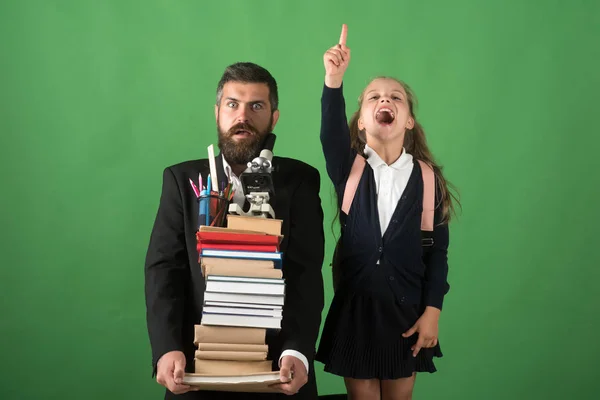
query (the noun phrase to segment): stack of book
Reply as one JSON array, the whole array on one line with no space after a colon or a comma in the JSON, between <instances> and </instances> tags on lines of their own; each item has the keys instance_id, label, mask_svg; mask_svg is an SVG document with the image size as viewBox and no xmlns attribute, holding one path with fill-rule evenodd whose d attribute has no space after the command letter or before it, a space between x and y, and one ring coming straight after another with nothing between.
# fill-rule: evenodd
<instances>
[{"instance_id":1,"label":"stack of book","mask_svg":"<svg viewBox=\"0 0 600 400\"><path fill-rule=\"evenodd\" d=\"M285 283L281 271L282 255L279 248L281 241L281 220L228 215L228 228L201 226L196 235L200 264L206 285L201 323L195 327L195 374L239 376L271 373L273 361L269 360L266 333L268 329L280 329L285 295Z\"/></svg>"},{"instance_id":2,"label":"stack of book","mask_svg":"<svg viewBox=\"0 0 600 400\"><path fill-rule=\"evenodd\" d=\"M197 347L195 355L195 374L219 375L226 374L249 374L272 371L272 361L267 360L268 347L265 343L266 330L259 328L244 328L197 325L195 329L194 343Z\"/></svg>"}]
</instances>

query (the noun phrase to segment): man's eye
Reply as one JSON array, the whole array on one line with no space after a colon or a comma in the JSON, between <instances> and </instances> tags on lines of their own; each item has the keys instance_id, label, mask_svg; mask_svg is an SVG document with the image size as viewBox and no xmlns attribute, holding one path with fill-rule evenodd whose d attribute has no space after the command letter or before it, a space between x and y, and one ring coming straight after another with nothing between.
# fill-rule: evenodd
<instances>
[{"instance_id":1,"label":"man's eye","mask_svg":"<svg viewBox=\"0 0 600 400\"><path fill-rule=\"evenodd\" d=\"M237 105L236 104L235 102L228 102L227 105L228 107L233 108Z\"/></svg>"},{"instance_id":2,"label":"man's eye","mask_svg":"<svg viewBox=\"0 0 600 400\"><path fill-rule=\"evenodd\" d=\"M260 104L256 103L254 104L252 105L254 106L252 106L255 111L260 110L264 107Z\"/></svg>"}]
</instances>

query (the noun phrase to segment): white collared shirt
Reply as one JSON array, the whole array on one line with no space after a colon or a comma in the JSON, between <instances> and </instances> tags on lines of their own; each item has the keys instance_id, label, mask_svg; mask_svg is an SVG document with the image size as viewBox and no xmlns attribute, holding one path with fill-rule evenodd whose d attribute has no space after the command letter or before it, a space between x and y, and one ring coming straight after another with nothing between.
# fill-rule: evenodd
<instances>
[{"instance_id":1,"label":"white collared shirt","mask_svg":"<svg viewBox=\"0 0 600 400\"><path fill-rule=\"evenodd\" d=\"M365 145L364 153L367 157L367 161L373 170L377 193L377 205L381 230L381 234L384 235L399 201L406 187L413 168L413 159L412 155L408 154L404 148L402 153L398 159L390 165L386 164L373 149Z\"/></svg>"},{"instance_id":2,"label":"white collared shirt","mask_svg":"<svg viewBox=\"0 0 600 400\"><path fill-rule=\"evenodd\" d=\"M233 201L237 204L242 208L243 208L245 201L245 195L243 191L243 187L239 178L232 170L231 167L224 157L222 156L223 165L225 173L228 178L228 181L231 182L234 192Z\"/></svg>"},{"instance_id":3,"label":"white collared shirt","mask_svg":"<svg viewBox=\"0 0 600 400\"><path fill-rule=\"evenodd\" d=\"M243 208L245 201L245 195L243 191L243 187L239 178L232 170L230 165L222 155L223 166L225 173L232 185L234 191L233 201L237 204L242 208ZM279 359L279 366L281 366L281 359L285 356L292 356L297 358L302 361L306 369L308 375L309 371L308 359L301 353L295 350L287 349L282 352Z\"/></svg>"}]
</instances>

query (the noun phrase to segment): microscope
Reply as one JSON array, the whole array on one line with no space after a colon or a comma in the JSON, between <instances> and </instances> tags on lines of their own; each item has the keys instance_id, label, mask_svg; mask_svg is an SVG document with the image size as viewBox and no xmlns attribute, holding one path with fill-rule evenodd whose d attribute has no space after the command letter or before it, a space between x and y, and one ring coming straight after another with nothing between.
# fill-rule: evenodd
<instances>
[{"instance_id":1,"label":"microscope","mask_svg":"<svg viewBox=\"0 0 600 400\"><path fill-rule=\"evenodd\" d=\"M271 218L275 219L275 213L268 201L274 196L274 190L271 173L273 169L272 161L273 155L272 151L275 143L276 137L273 133L269 133L265 139L263 149L257 157L247 164L247 168L240 176L240 180L245 194L250 206L249 210L246 213L238 204L234 203L230 204L228 210L230 214L234 214L251 217Z\"/></svg>"}]
</instances>

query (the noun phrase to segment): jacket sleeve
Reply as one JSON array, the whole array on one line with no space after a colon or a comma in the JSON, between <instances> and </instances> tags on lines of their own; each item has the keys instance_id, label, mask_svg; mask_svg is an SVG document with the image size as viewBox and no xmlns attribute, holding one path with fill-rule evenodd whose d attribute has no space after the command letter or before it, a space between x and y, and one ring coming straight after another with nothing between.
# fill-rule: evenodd
<instances>
[{"instance_id":1,"label":"jacket sleeve","mask_svg":"<svg viewBox=\"0 0 600 400\"><path fill-rule=\"evenodd\" d=\"M187 262L182 204L178 185L171 170L167 168L163 173L162 191L157 214L151 234L145 262L145 294L147 325L152 353L153 374L156 374L156 365L161 356L170 351L176 350L183 351L182 335L184 282L189 271L189 266Z\"/></svg>"},{"instance_id":2,"label":"jacket sleeve","mask_svg":"<svg viewBox=\"0 0 600 400\"><path fill-rule=\"evenodd\" d=\"M311 167L306 173L301 183L293 195L290 218L290 229L288 246L284 255L283 272L286 283L286 295L282 322L283 350L295 350L301 353L312 363L321 321L321 315L324 304L323 281L321 269L324 257L324 246L323 213L319 195L320 185L320 176L318 170Z\"/></svg>"},{"instance_id":3,"label":"jacket sleeve","mask_svg":"<svg viewBox=\"0 0 600 400\"><path fill-rule=\"evenodd\" d=\"M321 101L321 125L320 138L325 159L327 172L331 180L335 186L345 185L345 182L350 172L356 153L351 147L351 142L350 133L346 116L345 106L345 102L343 94L343 85L339 88L329 88L324 84Z\"/></svg>"},{"instance_id":4,"label":"jacket sleeve","mask_svg":"<svg viewBox=\"0 0 600 400\"><path fill-rule=\"evenodd\" d=\"M433 237L434 243L426 259L425 280L424 291L425 289L425 305L435 307L441 310L443 305L444 296L449 292L450 287L447 279L448 275L448 258L449 236L449 228L447 223L440 224L442 216L441 206L438 206L435 212ZM440 200L439 196L440 190L436 184L436 205Z\"/></svg>"}]
</instances>

